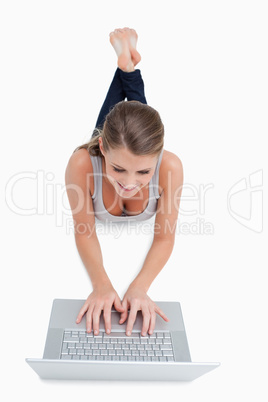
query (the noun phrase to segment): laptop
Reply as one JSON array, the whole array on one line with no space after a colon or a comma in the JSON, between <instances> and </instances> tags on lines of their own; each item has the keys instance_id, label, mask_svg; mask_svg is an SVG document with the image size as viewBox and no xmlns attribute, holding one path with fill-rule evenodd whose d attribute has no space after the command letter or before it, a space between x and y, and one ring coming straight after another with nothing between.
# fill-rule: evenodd
<instances>
[{"instance_id":1,"label":"laptop","mask_svg":"<svg viewBox=\"0 0 268 402\"><path fill-rule=\"evenodd\" d=\"M192 363L183 320L180 302L155 302L169 318L169 322L166 322L157 314L154 333L146 336L141 336L142 322L142 312L138 312L131 336L126 335L126 323L119 324L120 314L112 308L112 329L109 335L105 333L103 313L100 318L99 335L86 332L86 326L85 315L80 323L76 325L76 318L85 301L73 299L55 299L53 303L44 351L43 358L29 358L25 360L42 379L75 380L132 380L165 381L190 381L218 367L221 363L193 362Z\"/></svg>"}]
</instances>

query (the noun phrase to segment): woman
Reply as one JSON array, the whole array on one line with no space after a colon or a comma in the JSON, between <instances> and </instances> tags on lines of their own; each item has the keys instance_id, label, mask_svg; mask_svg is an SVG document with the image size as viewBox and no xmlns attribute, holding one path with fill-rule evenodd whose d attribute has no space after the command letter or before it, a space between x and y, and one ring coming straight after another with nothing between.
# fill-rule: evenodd
<instances>
[{"instance_id":1,"label":"woman","mask_svg":"<svg viewBox=\"0 0 268 402\"><path fill-rule=\"evenodd\" d=\"M173 250L180 198L183 180L183 171L180 159L173 153L163 149L164 129L158 112L147 105L144 93L144 86L140 71L134 68L142 58L136 49L137 35L134 29L125 28L113 31L110 35L110 41L118 56L118 67L99 115L96 126L90 141L76 149L70 158L66 170L66 186L75 226L75 238L78 251L90 277L93 289L77 317L78 324L86 313L86 326L87 332L99 333L99 321L102 310L107 334L111 333L111 313L112 305L121 315L119 323L124 323L127 319L126 334L131 335L137 312L141 309L143 317L142 335L153 334L157 312L165 321L169 321L164 312L148 297L147 292L151 284L168 260ZM155 215L153 242L140 272L130 285L121 302L104 269L100 246L95 230L95 217L101 220L116 222L124 220L143 220ZM85 230L78 230L82 226Z\"/></svg>"}]
</instances>

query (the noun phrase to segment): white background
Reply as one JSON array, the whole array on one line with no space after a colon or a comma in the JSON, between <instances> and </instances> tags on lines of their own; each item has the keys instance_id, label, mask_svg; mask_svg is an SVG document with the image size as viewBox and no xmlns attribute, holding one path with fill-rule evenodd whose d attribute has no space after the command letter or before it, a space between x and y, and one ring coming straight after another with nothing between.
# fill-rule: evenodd
<instances>
[{"instance_id":1,"label":"white background","mask_svg":"<svg viewBox=\"0 0 268 402\"><path fill-rule=\"evenodd\" d=\"M232 401L245 398L261 401L267 400L267 295L267 257L264 248L267 237L265 184L267 175L267 53L267 5L265 1L92 1L11 1L1 1L0 13L1 145L2 230L1 253L1 339L2 394L6 400L14 401L16 396L32 401L95 399L101 401L164 399L173 391L182 401ZM167 264L151 286L148 294L154 300L175 300L181 303L193 361L220 361L221 367L191 383L65 382L40 380L25 362L25 357L42 357L51 306L54 298L86 298L91 290L91 285L77 251L71 229L71 217L64 187L65 167L74 148L89 139L100 109L116 67L116 55L109 42L109 34L113 29L127 26L135 28L139 34L138 49L142 56L141 68L148 103L159 111L165 126L165 149L176 153L183 161L185 186L174 250ZM138 228L117 237L111 233L99 233L105 267L120 297L140 269L152 238L151 233ZM31 215L26 215L26 209L39 208ZM202 186L210 186L205 195L201 195ZM235 190L231 197L229 191L234 185Z\"/></svg>"}]
</instances>

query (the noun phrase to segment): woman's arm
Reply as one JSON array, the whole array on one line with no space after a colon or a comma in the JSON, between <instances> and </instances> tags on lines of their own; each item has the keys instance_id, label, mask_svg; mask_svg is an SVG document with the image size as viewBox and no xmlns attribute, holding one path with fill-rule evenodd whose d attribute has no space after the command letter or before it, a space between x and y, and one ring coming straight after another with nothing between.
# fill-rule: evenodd
<instances>
[{"instance_id":1,"label":"woman's arm","mask_svg":"<svg viewBox=\"0 0 268 402\"><path fill-rule=\"evenodd\" d=\"M172 252L175 241L175 234L183 182L183 168L180 159L172 153L168 152L167 156L159 171L159 183L163 190L158 201L158 207L154 227L154 238L141 270L137 276L130 285L126 293L122 304L126 311L121 316L120 324L127 319L127 310L130 306L130 311L127 326L127 332L131 333L136 317L137 311L142 309L143 317L143 323L142 334L145 335L148 330L150 334L154 331L156 312L167 321L167 317L165 315L146 294L153 281L166 264Z\"/></svg>"},{"instance_id":2,"label":"woman's arm","mask_svg":"<svg viewBox=\"0 0 268 402\"><path fill-rule=\"evenodd\" d=\"M120 299L113 287L104 268L101 250L95 229L95 218L92 200L90 190L90 179L93 174L92 165L87 150L81 149L73 154L68 163L65 174L66 189L73 216L75 232L75 238L77 249L92 282L93 291L89 296L79 313L77 319L78 324L86 312L86 319L87 331L91 332L93 320L93 327L94 333L99 334L99 320L102 309L104 313L105 330L108 334L111 330L111 309L113 304L116 309L121 312L123 311Z\"/></svg>"},{"instance_id":3,"label":"woman's arm","mask_svg":"<svg viewBox=\"0 0 268 402\"><path fill-rule=\"evenodd\" d=\"M165 265L171 255L175 242L175 235L176 229L183 182L183 167L179 158L175 154L168 152L169 156L165 158L165 164L163 169L160 169L159 176L159 183L162 188L161 196L158 201L158 205L154 227L154 237L152 245L148 253L143 266L140 272L134 282L138 285L143 287L147 291L155 278Z\"/></svg>"},{"instance_id":4,"label":"woman's arm","mask_svg":"<svg viewBox=\"0 0 268 402\"><path fill-rule=\"evenodd\" d=\"M162 240L158 239L154 239L154 240L148 252L142 268L137 277L133 281L131 285L142 289L147 293L152 283L157 276L163 268L167 262L172 252L173 248L173 244L169 241Z\"/></svg>"},{"instance_id":5,"label":"woman's arm","mask_svg":"<svg viewBox=\"0 0 268 402\"><path fill-rule=\"evenodd\" d=\"M75 234L75 239L78 252L90 278L93 288L93 289L102 284L110 282L107 274L104 268L103 263L102 255L98 239L96 235L84 235Z\"/></svg>"}]
</instances>

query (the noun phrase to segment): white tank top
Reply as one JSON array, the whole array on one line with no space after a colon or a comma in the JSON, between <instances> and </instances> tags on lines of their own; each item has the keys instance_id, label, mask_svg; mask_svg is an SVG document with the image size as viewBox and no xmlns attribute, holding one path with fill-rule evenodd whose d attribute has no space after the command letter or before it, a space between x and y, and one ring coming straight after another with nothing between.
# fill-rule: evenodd
<instances>
[{"instance_id":1,"label":"white tank top","mask_svg":"<svg viewBox=\"0 0 268 402\"><path fill-rule=\"evenodd\" d=\"M146 220L150 218L156 213L157 207L157 200L161 197L158 190L159 176L159 170L162 158L163 152L163 148L158 159L155 171L149 183L149 198L148 203L145 209L142 213L135 215L127 215L124 210L120 216L116 216L109 213L105 207L103 202L102 193L102 180L103 176L102 167L102 157L98 156L94 156L90 155L91 160L93 168L94 180L94 193L92 196L93 205L94 209L95 217L101 221L110 222L135 221L141 221Z\"/></svg>"}]
</instances>

